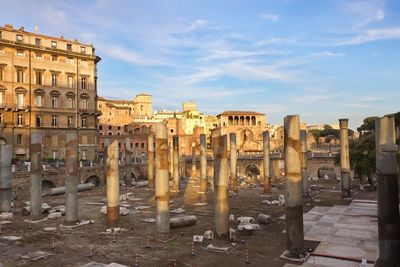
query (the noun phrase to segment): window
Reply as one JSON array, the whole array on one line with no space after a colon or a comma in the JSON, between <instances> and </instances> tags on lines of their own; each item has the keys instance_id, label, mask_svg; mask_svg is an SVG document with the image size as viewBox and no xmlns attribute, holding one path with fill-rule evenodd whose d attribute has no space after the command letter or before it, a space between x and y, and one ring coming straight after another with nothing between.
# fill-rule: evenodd
<instances>
[{"instance_id":1,"label":"window","mask_svg":"<svg viewBox=\"0 0 400 267\"><path fill-rule=\"evenodd\" d=\"M17 145L22 145L23 138L22 134L17 134L17 140L16 141Z\"/></svg>"},{"instance_id":2,"label":"window","mask_svg":"<svg viewBox=\"0 0 400 267\"><path fill-rule=\"evenodd\" d=\"M103 128L101 124L99 127L99 130L102 130Z\"/></svg>"},{"instance_id":3,"label":"window","mask_svg":"<svg viewBox=\"0 0 400 267\"><path fill-rule=\"evenodd\" d=\"M55 41L51 41L51 47L53 48L57 48L57 42Z\"/></svg>"},{"instance_id":4,"label":"window","mask_svg":"<svg viewBox=\"0 0 400 267\"><path fill-rule=\"evenodd\" d=\"M57 62L58 60L58 59L57 55L53 55L52 54L51 59L53 62Z\"/></svg>"},{"instance_id":5,"label":"window","mask_svg":"<svg viewBox=\"0 0 400 267\"><path fill-rule=\"evenodd\" d=\"M68 127L71 128L73 127L73 117L72 116L68 116L68 122L67 120L68 124Z\"/></svg>"},{"instance_id":6,"label":"window","mask_svg":"<svg viewBox=\"0 0 400 267\"><path fill-rule=\"evenodd\" d=\"M42 95L36 95L35 98L35 102L36 106L41 107L42 105Z\"/></svg>"},{"instance_id":7,"label":"window","mask_svg":"<svg viewBox=\"0 0 400 267\"><path fill-rule=\"evenodd\" d=\"M2 107L4 102L4 98L3 100L4 96L4 92L2 91L0 91L0 107Z\"/></svg>"},{"instance_id":8,"label":"window","mask_svg":"<svg viewBox=\"0 0 400 267\"><path fill-rule=\"evenodd\" d=\"M57 86L57 77L58 75L54 73L52 75L52 86Z\"/></svg>"},{"instance_id":9,"label":"window","mask_svg":"<svg viewBox=\"0 0 400 267\"><path fill-rule=\"evenodd\" d=\"M19 83L23 83L24 81L24 71L20 69L18 69L17 72L17 82Z\"/></svg>"},{"instance_id":10,"label":"window","mask_svg":"<svg viewBox=\"0 0 400 267\"><path fill-rule=\"evenodd\" d=\"M117 129L120 130L121 128L122 127L118 126Z\"/></svg>"},{"instance_id":11,"label":"window","mask_svg":"<svg viewBox=\"0 0 400 267\"><path fill-rule=\"evenodd\" d=\"M36 53L36 59L41 60L42 60L42 54L40 53Z\"/></svg>"},{"instance_id":12,"label":"window","mask_svg":"<svg viewBox=\"0 0 400 267\"><path fill-rule=\"evenodd\" d=\"M73 58L69 58L68 56L67 60L67 64L74 64L74 59Z\"/></svg>"},{"instance_id":13,"label":"window","mask_svg":"<svg viewBox=\"0 0 400 267\"><path fill-rule=\"evenodd\" d=\"M84 109L88 109L88 100L86 99L82 99L81 102L81 108Z\"/></svg>"},{"instance_id":14,"label":"window","mask_svg":"<svg viewBox=\"0 0 400 267\"><path fill-rule=\"evenodd\" d=\"M86 47L81 46L81 53L86 53Z\"/></svg>"},{"instance_id":15,"label":"window","mask_svg":"<svg viewBox=\"0 0 400 267\"><path fill-rule=\"evenodd\" d=\"M69 89L73 88L73 84L74 80L73 82L73 76L68 76L67 81L68 84L68 88L71 88Z\"/></svg>"},{"instance_id":16,"label":"window","mask_svg":"<svg viewBox=\"0 0 400 267\"><path fill-rule=\"evenodd\" d=\"M59 107L58 106L58 97L56 96L52 96L52 100L51 104L52 102L52 107L55 108Z\"/></svg>"},{"instance_id":17,"label":"window","mask_svg":"<svg viewBox=\"0 0 400 267\"><path fill-rule=\"evenodd\" d=\"M3 115L4 114L0 113L0 124L3 124Z\"/></svg>"},{"instance_id":18,"label":"window","mask_svg":"<svg viewBox=\"0 0 400 267\"><path fill-rule=\"evenodd\" d=\"M86 117L82 117L81 120L81 126L82 128L86 128L87 126L87 118Z\"/></svg>"},{"instance_id":19,"label":"window","mask_svg":"<svg viewBox=\"0 0 400 267\"><path fill-rule=\"evenodd\" d=\"M86 160L86 150L82 150L82 159L85 160Z\"/></svg>"},{"instance_id":20,"label":"window","mask_svg":"<svg viewBox=\"0 0 400 267\"><path fill-rule=\"evenodd\" d=\"M58 125L58 121L57 116L53 115L52 118L52 127L56 127Z\"/></svg>"},{"instance_id":21,"label":"window","mask_svg":"<svg viewBox=\"0 0 400 267\"><path fill-rule=\"evenodd\" d=\"M87 67L88 65L87 61L85 60L81 60L80 63L82 64L79 64L83 67Z\"/></svg>"},{"instance_id":22,"label":"window","mask_svg":"<svg viewBox=\"0 0 400 267\"><path fill-rule=\"evenodd\" d=\"M53 160L57 159L57 150L53 150L52 152L52 156Z\"/></svg>"},{"instance_id":23,"label":"window","mask_svg":"<svg viewBox=\"0 0 400 267\"><path fill-rule=\"evenodd\" d=\"M16 41L21 42L23 41L23 35L17 34L16 37Z\"/></svg>"},{"instance_id":24,"label":"window","mask_svg":"<svg viewBox=\"0 0 400 267\"><path fill-rule=\"evenodd\" d=\"M21 50L17 50L16 54L18 58L19 57L24 57L24 52Z\"/></svg>"},{"instance_id":25,"label":"window","mask_svg":"<svg viewBox=\"0 0 400 267\"><path fill-rule=\"evenodd\" d=\"M74 108L74 98L72 97L68 97L67 100L67 108Z\"/></svg>"},{"instance_id":26,"label":"window","mask_svg":"<svg viewBox=\"0 0 400 267\"><path fill-rule=\"evenodd\" d=\"M72 44L67 44L66 47L67 51L72 51Z\"/></svg>"},{"instance_id":27,"label":"window","mask_svg":"<svg viewBox=\"0 0 400 267\"><path fill-rule=\"evenodd\" d=\"M17 124L18 126L22 126L23 124L23 115L22 114L18 114L17 117Z\"/></svg>"},{"instance_id":28,"label":"window","mask_svg":"<svg viewBox=\"0 0 400 267\"><path fill-rule=\"evenodd\" d=\"M41 44L41 39L39 38L35 38L35 44L36 46L40 46Z\"/></svg>"},{"instance_id":29,"label":"window","mask_svg":"<svg viewBox=\"0 0 400 267\"><path fill-rule=\"evenodd\" d=\"M17 96L17 105L19 109L22 109L24 106L24 94L22 93L18 93Z\"/></svg>"},{"instance_id":30,"label":"window","mask_svg":"<svg viewBox=\"0 0 400 267\"><path fill-rule=\"evenodd\" d=\"M36 84L38 85L42 85L42 72L40 71L36 71Z\"/></svg>"},{"instance_id":31,"label":"window","mask_svg":"<svg viewBox=\"0 0 400 267\"><path fill-rule=\"evenodd\" d=\"M87 78L86 77L82 77L81 80L81 89L86 90L87 88Z\"/></svg>"},{"instance_id":32,"label":"window","mask_svg":"<svg viewBox=\"0 0 400 267\"><path fill-rule=\"evenodd\" d=\"M42 119L41 115L36 115L36 127L41 127L42 125Z\"/></svg>"},{"instance_id":33,"label":"window","mask_svg":"<svg viewBox=\"0 0 400 267\"><path fill-rule=\"evenodd\" d=\"M3 81L3 68L0 67L0 81ZM0 54L1 54L1 53L0 52Z\"/></svg>"}]
</instances>

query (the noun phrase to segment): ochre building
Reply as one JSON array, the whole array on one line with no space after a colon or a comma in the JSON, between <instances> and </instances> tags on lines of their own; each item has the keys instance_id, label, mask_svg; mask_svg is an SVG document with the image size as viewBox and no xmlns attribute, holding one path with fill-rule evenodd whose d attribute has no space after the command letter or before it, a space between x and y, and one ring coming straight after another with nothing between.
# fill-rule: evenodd
<instances>
[{"instance_id":1,"label":"ochre building","mask_svg":"<svg viewBox=\"0 0 400 267\"><path fill-rule=\"evenodd\" d=\"M80 43L76 40L53 37L25 31L23 27L15 30L12 25L8 24L0 28L0 143L13 145L13 157L29 160L29 151L30 137L33 132L41 132L43 141L43 158L63 159L65 155L65 137L67 132L76 131L79 139L79 159L95 160L97 145L97 119L98 113L96 108L97 90L97 63L101 60L95 53L95 49L92 45Z\"/></svg>"}]
</instances>

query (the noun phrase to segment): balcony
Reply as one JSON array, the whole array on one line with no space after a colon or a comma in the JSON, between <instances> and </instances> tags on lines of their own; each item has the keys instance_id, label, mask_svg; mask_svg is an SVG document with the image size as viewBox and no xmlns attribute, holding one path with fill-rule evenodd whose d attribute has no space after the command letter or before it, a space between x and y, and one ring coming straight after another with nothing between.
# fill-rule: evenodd
<instances>
[{"instance_id":1,"label":"balcony","mask_svg":"<svg viewBox=\"0 0 400 267\"><path fill-rule=\"evenodd\" d=\"M27 105L21 105L17 104L15 105L14 105L13 109L15 110L13 111L18 111L25 110L25 112L29 112L31 108L31 106Z\"/></svg>"}]
</instances>

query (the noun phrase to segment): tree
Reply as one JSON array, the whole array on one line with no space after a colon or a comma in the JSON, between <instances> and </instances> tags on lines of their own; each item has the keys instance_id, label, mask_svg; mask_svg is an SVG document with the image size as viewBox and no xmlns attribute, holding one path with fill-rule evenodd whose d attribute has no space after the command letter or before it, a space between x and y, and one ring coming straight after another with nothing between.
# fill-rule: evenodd
<instances>
[{"instance_id":1,"label":"tree","mask_svg":"<svg viewBox=\"0 0 400 267\"><path fill-rule=\"evenodd\" d=\"M349 143L350 164L354 171L360 178L365 177L368 179L368 183L372 185L372 178L375 173L376 160L375 141L375 133L368 133L358 140L354 140Z\"/></svg>"}]
</instances>

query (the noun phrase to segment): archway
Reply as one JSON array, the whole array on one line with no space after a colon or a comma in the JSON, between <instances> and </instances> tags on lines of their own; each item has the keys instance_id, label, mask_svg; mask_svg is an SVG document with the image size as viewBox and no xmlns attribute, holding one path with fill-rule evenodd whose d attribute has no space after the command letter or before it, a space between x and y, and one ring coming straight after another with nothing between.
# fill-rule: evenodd
<instances>
[{"instance_id":1,"label":"archway","mask_svg":"<svg viewBox=\"0 0 400 267\"><path fill-rule=\"evenodd\" d=\"M253 179L256 179L260 174L260 170L256 164L252 163L250 163L250 164L246 166L245 171L245 175Z\"/></svg>"},{"instance_id":2,"label":"archway","mask_svg":"<svg viewBox=\"0 0 400 267\"><path fill-rule=\"evenodd\" d=\"M52 188L54 188L57 186L51 181L47 180L43 180L42 183L42 192L44 192L48 191Z\"/></svg>"},{"instance_id":3,"label":"archway","mask_svg":"<svg viewBox=\"0 0 400 267\"><path fill-rule=\"evenodd\" d=\"M91 183L96 187L100 186L101 182L101 180L98 176L94 175L93 175L89 177L88 177L85 182L86 183Z\"/></svg>"},{"instance_id":4,"label":"archway","mask_svg":"<svg viewBox=\"0 0 400 267\"><path fill-rule=\"evenodd\" d=\"M0 137L0 145L6 145L7 143L7 142L4 138Z\"/></svg>"},{"instance_id":5,"label":"archway","mask_svg":"<svg viewBox=\"0 0 400 267\"><path fill-rule=\"evenodd\" d=\"M334 167L330 166L323 166L319 168L318 169L318 177L321 178L327 178L325 177L332 179L336 179L336 173Z\"/></svg>"}]
</instances>

